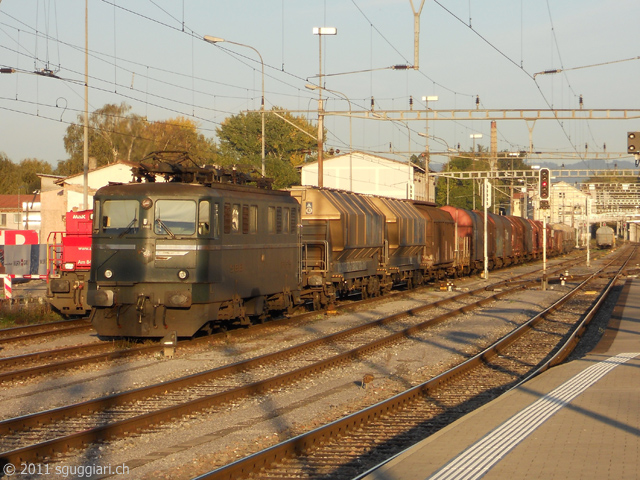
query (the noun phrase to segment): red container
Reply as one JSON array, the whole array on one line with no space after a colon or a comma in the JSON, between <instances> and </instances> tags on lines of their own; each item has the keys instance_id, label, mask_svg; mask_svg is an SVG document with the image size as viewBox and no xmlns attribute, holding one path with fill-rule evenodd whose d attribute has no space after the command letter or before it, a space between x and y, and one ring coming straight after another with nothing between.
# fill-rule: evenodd
<instances>
[{"instance_id":1,"label":"red container","mask_svg":"<svg viewBox=\"0 0 640 480\"><path fill-rule=\"evenodd\" d=\"M66 235L85 235L91 237L92 231L92 210L85 210L87 211L73 212L66 212Z\"/></svg>"},{"instance_id":2,"label":"red container","mask_svg":"<svg viewBox=\"0 0 640 480\"><path fill-rule=\"evenodd\" d=\"M64 271L70 269L65 267L65 264L73 263L77 269L90 269L91 263L91 236L67 236L62 239L63 250L62 253L62 263Z\"/></svg>"}]
</instances>

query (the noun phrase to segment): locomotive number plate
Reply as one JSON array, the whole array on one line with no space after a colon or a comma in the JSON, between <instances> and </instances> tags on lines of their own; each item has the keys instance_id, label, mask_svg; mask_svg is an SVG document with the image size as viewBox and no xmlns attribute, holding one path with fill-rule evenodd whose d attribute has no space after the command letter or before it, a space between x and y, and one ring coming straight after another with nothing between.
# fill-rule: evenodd
<instances>
[{"instance_id":1,"label":"locomotive number plate","mask_svg":"<svg viewBox=\"0 0 640 480\"><path fill-rule=\"evenodd\" d=\"M230 273L239 273L243 272L243 264L231 264L229 267Z\"/></svg>"}]
</instances>

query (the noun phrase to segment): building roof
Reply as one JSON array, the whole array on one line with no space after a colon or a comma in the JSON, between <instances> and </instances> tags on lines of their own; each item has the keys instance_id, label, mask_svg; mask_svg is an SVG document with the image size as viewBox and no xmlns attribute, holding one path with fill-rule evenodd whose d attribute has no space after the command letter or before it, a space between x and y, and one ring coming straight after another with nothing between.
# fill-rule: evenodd
<instances>
[{"instance_id":1,"label":"building roof","mask_svg":"<svg viewBox=\"0 0 640 480\"><path fill-rule=\"evenodd\" d=\"M364 152L355 150L349 153L343 153L338 155L324 156L322 161L325 163L333 160L337 160L346 157L352 156L356 157L357 156L371 161L396 163L403 166L407 165L406 161L402 161L394 159L371 154ZM301 168L310 165L316 164L318 160L309 162L298 165L297 168ZM413 163L413 168L425 172L424 168L417 164Z\"/></svg>"},{"instance_id":2,"label":"building roof","mask_svg":"<svg viewBox=\"0 0 640 480\"><path fill-rule=\"evenodd\" d=\"M19 195L0 195L0 209L9 210L20 210L21 206L21 203L28 201L29 203L34 202L40 202L40 194L35 194L35 201L33 194L21 194Z\"/></svg>"},{"instance_id":3,"label":"building roof","mask_svg":"<svg viewBox=\"0 0 640 480\"><path fill-rule=\"evenodd\" d=\"M110 168L117 165L122 165L130 167L135 167L139 165L133 162L121 161L116 162L107 164L91 170L90 169L89 174L93 174L102 170ZM69 183L69 180L72 180L81 178L84 176L84 172L80 172L80 173L72 175L66 177L62 177L58 180L55 181L56 184L61 185L65 183Z\"/></svg>"}]
</instances>

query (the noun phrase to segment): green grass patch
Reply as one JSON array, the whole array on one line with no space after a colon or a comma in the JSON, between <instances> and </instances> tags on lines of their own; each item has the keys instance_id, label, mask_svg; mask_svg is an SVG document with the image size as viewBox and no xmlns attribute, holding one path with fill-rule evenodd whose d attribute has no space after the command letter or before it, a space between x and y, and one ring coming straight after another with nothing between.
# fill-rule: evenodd
<instances>
[{"instance_id":1,"label":"green grass patch","mask_svg":"<svg viewBox=\"0 0 640 480\"><path fill-rule=\"evenodd\" d=\"M22 304L15 304L11 305L8 300L0 300L0 328L8 328L34 324L54 322L64 320L64 318L52 310L49 304L32 303Z\"/></svg>"}]
</instances>

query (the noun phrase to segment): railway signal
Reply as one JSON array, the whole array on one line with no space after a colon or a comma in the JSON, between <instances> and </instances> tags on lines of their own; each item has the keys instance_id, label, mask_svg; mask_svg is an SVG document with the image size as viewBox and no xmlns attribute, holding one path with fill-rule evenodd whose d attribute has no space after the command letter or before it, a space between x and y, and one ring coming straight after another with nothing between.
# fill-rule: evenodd
<instances>
[{"instance_id":1,"label":"railway signal","mask_svg":"<svg viewBox=\"0 0 640 480\"><path fill-rule=\"evenodd\" d=\"M540 172L539 185L539 192L540 200L544 200L548 201L550 198L549 187L550 189L550 172L548 168L541 168L539 174Z\"/></svg>"},{"instance_id":2,"label":"railway signal","mask_svg":"<svg viewBox=\"0 0 640 480\"><path fill-rule=\"evenodd\" d=\"M627 137L628 143L628 147L627 152L630 154L636 154L640 153L640 132L628 132Z\"/></svg>"}]
</instances>

